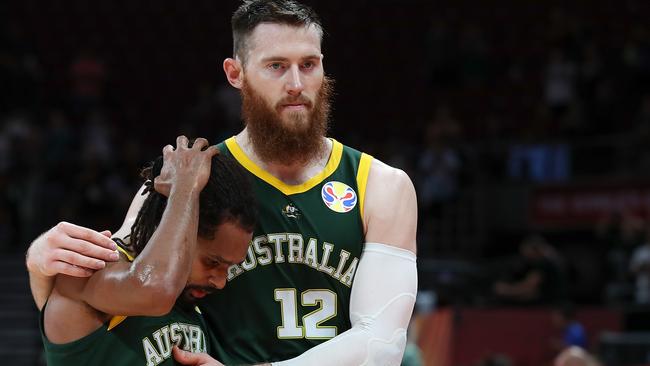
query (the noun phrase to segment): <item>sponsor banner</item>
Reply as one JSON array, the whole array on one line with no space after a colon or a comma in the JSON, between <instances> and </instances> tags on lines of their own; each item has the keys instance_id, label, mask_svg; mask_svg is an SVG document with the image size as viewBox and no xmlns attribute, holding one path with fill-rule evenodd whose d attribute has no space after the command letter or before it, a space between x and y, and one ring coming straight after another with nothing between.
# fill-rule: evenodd
<instances>
[{"instance_id":1,"label":"sponsor banner","mask_svg":"<svg viewBox=\"0 0 650 366\"><path fill-rule=\"evenodd\" d=\"M576 227L595 224L604 217L620 213L631 214L643 217L650 217L650 182L646 183L618 184L588 184L558 185L541 187L531 190L529 204L529 221L532 225L541 226L564 227Z\"/></svg>"}]
</instances>

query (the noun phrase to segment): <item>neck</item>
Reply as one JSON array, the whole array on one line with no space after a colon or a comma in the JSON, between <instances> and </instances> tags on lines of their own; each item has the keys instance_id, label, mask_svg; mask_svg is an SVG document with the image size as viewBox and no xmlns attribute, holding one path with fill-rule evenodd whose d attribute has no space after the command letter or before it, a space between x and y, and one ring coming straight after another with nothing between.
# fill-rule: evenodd
<instances>
[{"instance_id":1,"label":"neck","mask_svg":"<svg viewBox=\"0 0 650 366\"><path fill-rule=\"evenodd\" d=\"M264 161L257 155L249 137L247 129L246 128L235 137L237 143L248 157L251 160L258 166L285 183L291 185L298 185L304 183L324 169L330 157L333 145L330 139L323 137L322 140L324 147L322 155L304 163L298 163L288 164L276 161Z\"/></svg>"}]
</instances>

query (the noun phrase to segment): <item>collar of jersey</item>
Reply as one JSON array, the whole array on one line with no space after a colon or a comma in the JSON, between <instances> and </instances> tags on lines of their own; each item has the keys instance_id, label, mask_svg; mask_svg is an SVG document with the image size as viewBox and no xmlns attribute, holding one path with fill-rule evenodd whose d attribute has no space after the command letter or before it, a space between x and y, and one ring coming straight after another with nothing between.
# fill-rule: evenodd
<instances>
[{"instance_id":1,"label":"collar of jersey","mask_svg":"<svg viewBox=\"0 0 650 366\"><path fill-rule=\"evenodd\" d=\"M236 160L243 166L253 174L267 183L271 185L286 195L292 195L306 192L320 183L334 172L338 167L341 160L343 148L342 144L334 139L330 138L333 144L331 154L327 164L323 170L302 184L296 185L288 185L258 166L251 160L248 157L237 143L234 136L225 141L227 147Z\"/></svg>"}]
</instances>

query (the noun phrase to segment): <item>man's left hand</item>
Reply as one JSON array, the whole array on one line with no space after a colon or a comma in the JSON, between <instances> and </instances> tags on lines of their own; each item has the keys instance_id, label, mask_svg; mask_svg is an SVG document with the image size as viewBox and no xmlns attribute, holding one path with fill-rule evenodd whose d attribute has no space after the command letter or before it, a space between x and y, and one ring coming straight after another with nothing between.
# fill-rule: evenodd
<instances>
[{"instance_id":1,"label":"man's left hand","mask_svg":"<svg viewBox=\"0 0 650 366\"><path fill-rule=\"evenodd\" d=\"M224 365L211 357L207 354L203 353L193 353L182 350L175 345L173 348L173 356L175 360L181 364L185 365L196 366L224 366Z\"/></svg>"}]
</instances>

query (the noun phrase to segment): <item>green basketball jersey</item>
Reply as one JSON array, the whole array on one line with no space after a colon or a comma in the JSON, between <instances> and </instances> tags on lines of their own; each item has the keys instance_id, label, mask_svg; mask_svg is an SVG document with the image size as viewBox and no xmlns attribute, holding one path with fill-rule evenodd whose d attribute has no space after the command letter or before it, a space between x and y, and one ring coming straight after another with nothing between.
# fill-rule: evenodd
<instances>
[{"instance_id":1,"label":"green basketball jersey","mask_svg":"<svg viewBox=\"0 0 650 366\"><path fill-rule=\"evenodd\" d=\"M176 305L169 314L158 317L115 317L111 322L104 325L92 333L78 340L64 344L54 344L49 342L43 331L43 312L41 312L41 334L43 341L46 359L48 366L126 365L133 366L177 365L172 356L171 351L173 345L177 344L182 349L194 352L205 352L209 350L204 331L207 327L197 309L186 311Z\"/></svg>"},{"instance_id":2,"label":"green basketball jersey","mask_svg":"<svg viewBox=\"0 0 650 366\"><path fill-rule=\"evenodd\" d=\"M282 360L294 357L350 328L349 305L351 288L363 247L364 239L362 216L366 182L372 158L333 140L332 152L325 169L302 185L287 185L260 168L247 157L234 139L230 138L218 146L222 153L233 156L250 174L258 204L259 220L246 258L243 263L229 267L227 287L205 299L201 307L210 328L212 355L226 364L235 364Z\"/></svg>"}]
</instances>

